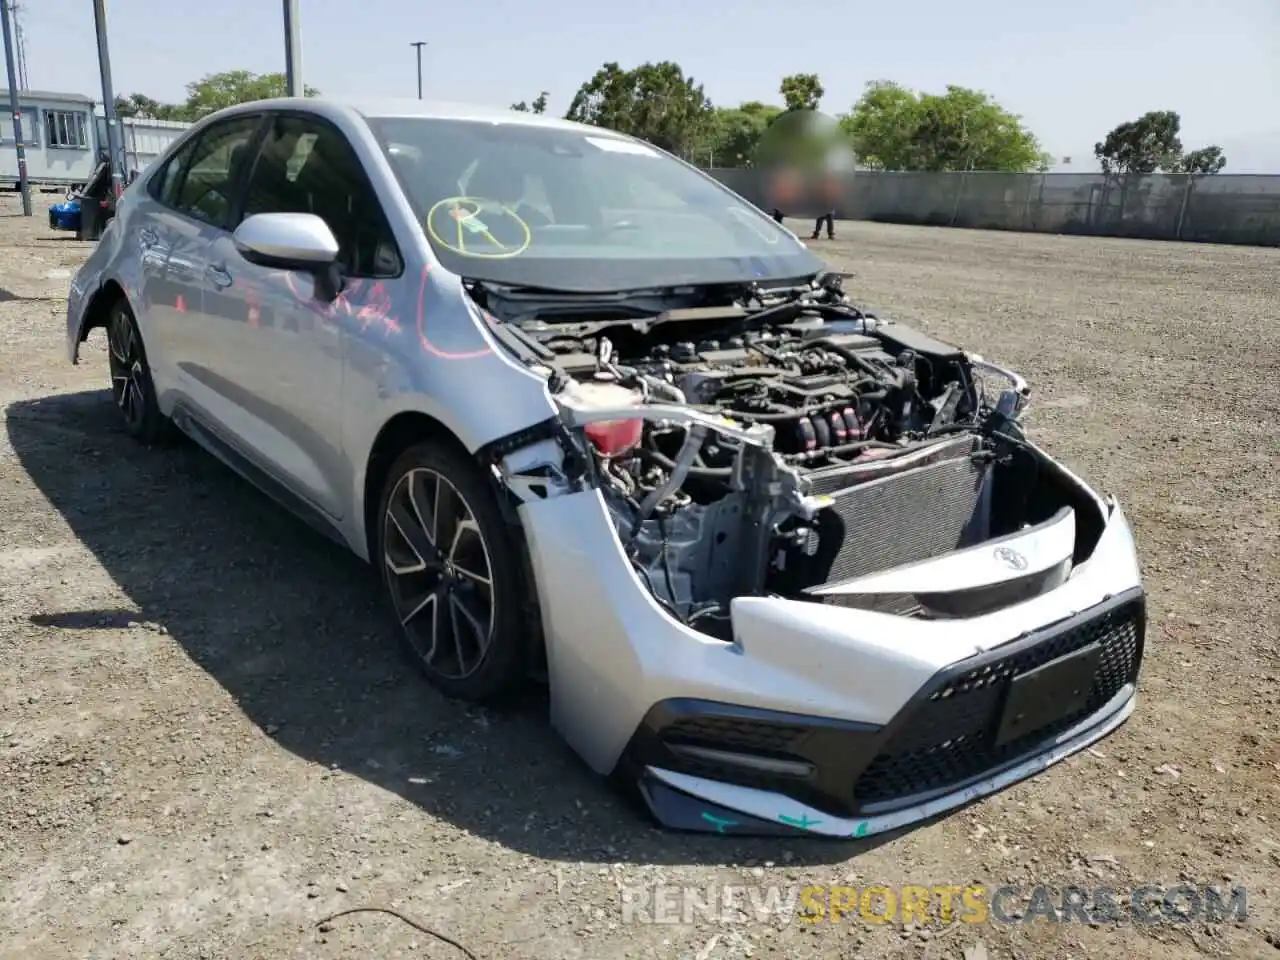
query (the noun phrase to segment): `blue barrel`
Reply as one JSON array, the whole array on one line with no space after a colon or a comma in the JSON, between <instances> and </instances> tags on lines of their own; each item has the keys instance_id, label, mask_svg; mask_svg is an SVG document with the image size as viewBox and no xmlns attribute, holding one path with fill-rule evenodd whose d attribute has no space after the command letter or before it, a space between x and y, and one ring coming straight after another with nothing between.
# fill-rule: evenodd
<instances>
[{"instance_id":1,"label":"blue barrel","mask_svg":"<svg viewBox=\"0 0 1280 960\"><path fill-rule=\"evenodd\" d=\"M49 223L51 230L78 231L80 223L80 201L76 199L69 199L49 206Z\"/></svg>"}]
</instances>

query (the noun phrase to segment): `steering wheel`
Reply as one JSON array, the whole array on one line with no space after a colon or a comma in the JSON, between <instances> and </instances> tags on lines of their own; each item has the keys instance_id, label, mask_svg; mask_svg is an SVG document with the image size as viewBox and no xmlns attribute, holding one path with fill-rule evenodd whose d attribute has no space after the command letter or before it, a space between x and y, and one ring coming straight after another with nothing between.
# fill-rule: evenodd
<instances>
[{"instance_id":1,"label":"steering wheel","mask_svg":"<svg viewBox=\"0 0 1280 960\"><path fill-rule=\"evenodd\" d=\"M430 238L441 246L462 256L483 259L505 259L517 257L528 248L532 239L532 232L528 223L506 204L488 198L469 196L445 197L432 206L427 215L425 225ZM515 237L504 242L494 235L489 214L498 214L497 222L508 222L514 225ZM499 232L507 234L513 231L509 227Z\"/></svg>"}]
</instances>

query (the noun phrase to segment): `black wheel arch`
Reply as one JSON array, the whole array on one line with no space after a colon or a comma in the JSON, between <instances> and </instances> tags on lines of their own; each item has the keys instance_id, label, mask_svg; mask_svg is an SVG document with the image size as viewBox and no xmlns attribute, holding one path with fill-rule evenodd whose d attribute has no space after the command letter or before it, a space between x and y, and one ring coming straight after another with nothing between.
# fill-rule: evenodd
<instances>
[{"instance_id":1,"label":"black wheel arch","mask_svg":"<svg viewBox=\"0 0 1280 960\"><path fill-rule=\"evenodd\" d=\"M128 303L128 297L122 285L114 279L107 279L92 295L82 317L77 335L77 343L84 343L92 329L105 328L112 309L116 303L122 300Z\"/></svg>"},{"instance_id":2,"label":"black wheel arch","mask_svg":"<svg viewBox=\"0 0 1280 960\"><path fill-rule=\"evenodd\" d=\"M532 628L530 632L530 663L540 670L545 662L545 649L541 613L529 550L513 495L497 481L491 468L494 462L491 450L485 447L473 455L453 431L436 418L418 411L406 411L394 415L380 429L372 446L366 466L362 495L366 546L370 563L375 569L378 562L378 509L389 472L404 451L417 443L432 441L451 448L461 456L475 463L487 479L496 504L506 524L512 548L517 550L522 582L523 605Z\"/></svg>"}]
</instances>

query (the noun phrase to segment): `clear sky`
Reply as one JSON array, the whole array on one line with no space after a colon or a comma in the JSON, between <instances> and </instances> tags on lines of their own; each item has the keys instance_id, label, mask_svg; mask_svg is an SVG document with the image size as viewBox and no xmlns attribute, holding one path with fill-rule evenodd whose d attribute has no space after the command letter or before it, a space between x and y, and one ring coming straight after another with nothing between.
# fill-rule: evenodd
<instances>
[{"instance_id":1,"label":"clear sky","mask_svg":"<svg viewBox=\"0 0 1280 960\"><path fill-rule=\"evenodd\" d=\"M821 107L830 114L848 110L868 80L884 78L932 92L952 83L984 89L1025 120L1052 154L1072 157L1071 169L1093 170L1092 146L1114 125L1156 108L1180 112L1186 149L1217 143L1226 150L1229 172L1280 172L1280 0L1068 0L888 0L647 0L626 4L601 0L344 0L300 0L305 81L329 95L416 95L416 66L411 41L424 39L424 85L427 97L504 105L550 91L550 110L562 114L577 87L608 59L627 67L649 60L673 59L698 80L717 105L752 99L778 101L778 79L794 72L818 72L827 91ZM264 73L283 69L283 20L278 0L107 0L115 91L180 101L186 83L208 73L238 68ZM19 0L26 39L29 87L100 95L91 0Z\"/></svg>"}]
</instances>

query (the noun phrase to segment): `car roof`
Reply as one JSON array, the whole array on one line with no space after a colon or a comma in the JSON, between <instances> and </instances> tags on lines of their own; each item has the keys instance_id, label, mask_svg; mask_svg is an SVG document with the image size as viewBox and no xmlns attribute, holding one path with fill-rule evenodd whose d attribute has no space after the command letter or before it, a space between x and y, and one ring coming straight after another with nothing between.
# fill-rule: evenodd
<instances>
[{"instance_id":1,"label":"car roof","mask_svg":"<svg viewBox=\"0 0 1280 960\"><path fill-rule=\"evenodd\" d=\"M618 136L622 135L596 127L545 115L490 106L445 101L404 98L379 98L375 99L316 97L301 98L280 98L249 102L224 109L211 116L229 116L241 112L252 112L268 109L310 110L322 114L335 110L350 110L366 118L408 118L445 119L511 123Z\"/></svg>"}]
</instances>

